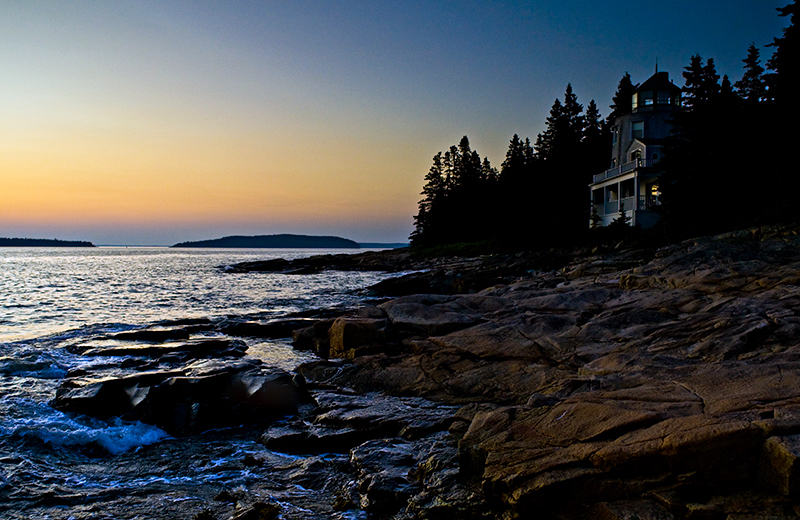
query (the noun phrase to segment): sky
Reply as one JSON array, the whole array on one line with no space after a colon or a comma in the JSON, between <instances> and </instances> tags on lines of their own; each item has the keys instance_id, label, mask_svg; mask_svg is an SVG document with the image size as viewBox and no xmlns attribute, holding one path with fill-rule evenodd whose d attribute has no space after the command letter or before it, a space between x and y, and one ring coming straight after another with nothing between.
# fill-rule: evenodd
<instances>
[{"instance_id":1,"label":"sky","mask_svg":"<svg viewBox=\"0 0 800 520\"><path fill-rule=\"evenodd\" d=\"M682 87L681 73L694 53L715 60L718 72L738 81L749 44L757 45L765 62L773 50L765 47L789 22L774 10L790 0L616 0L460 1L372 0L68 1L4 0L0 4L0 237L54 238L92 241L99 245L160 245L232 235L291 233L340 236L362 242L403 242L409 237L425 177L434 155L468 135L473 148L499 168L513 134L536 139L556 98L562 99L569 82L583 105L594 99L605 117L620 78L629 71L635 84L645 81L658 67Z\"/></svg>"}]
</instances>

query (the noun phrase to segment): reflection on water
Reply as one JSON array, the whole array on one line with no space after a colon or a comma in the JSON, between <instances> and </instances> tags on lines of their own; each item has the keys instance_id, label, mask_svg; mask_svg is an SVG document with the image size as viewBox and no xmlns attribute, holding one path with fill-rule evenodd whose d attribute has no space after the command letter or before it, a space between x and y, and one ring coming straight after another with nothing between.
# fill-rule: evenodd
<instances>
[{"instance_id":1,"label":"reflection on water","mask_svg":"<svg viewBox=\"0 0 800 520\"><path fill-rule=\"evenodd\" d=\"M268 273L235 274L222 272L218 267L238 262L275 258L294 258L321 253L334 253L342 251L136 248L0 248L0 343L38 337L91 324L106 323L142 324L167 319L210 317L259 312L279 315L312 307L324 307L339 304L343 299L356 301L352 291L372 284L380 278L379 274L330 272L303 276L290 276Z\"/></svg>"},{"instance_id":2,"label":"reflection on water","mask_svg":"<svg viewBox=\"0 0 800 520\"><path fill-rule=\"evenodd\" d=\"M102 420L56 411L48 405L60 383L69 371L116 360L85 357L71 353L69 347L103 336L160 321L188 318L254 317L260 319L278 318L290 312L357 304L362 298L357 291L383 278L379 273L328 272L299 276L263 273L241 274L225 273L220 267L231 263L279 257L296 258L321 251L208 250L155 248L1 248L0 253L0 518L24 519L115 518L190 518L207 509L219 518L230 518L238 495L280 503L282 511L293 518L361 518L363 513L331 511L337 473L333 470L312 484L297 485L295 481L306 460L267 451L256 442L258 430L230 429L175 440L154 426L116 419ZM289 371L312 355L293 350L288 340L245 339L249 356ZM315 456L317 467L336 468L346 464L346 456Z\"/></svg>"}]
</instances>

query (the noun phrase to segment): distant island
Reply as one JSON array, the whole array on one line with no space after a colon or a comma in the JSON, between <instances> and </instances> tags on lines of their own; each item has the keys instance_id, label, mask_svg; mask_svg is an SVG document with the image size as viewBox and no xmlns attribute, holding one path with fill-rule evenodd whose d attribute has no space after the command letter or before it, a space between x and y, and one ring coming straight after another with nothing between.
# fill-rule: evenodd
<instances>
[{"instance_id":1,"label":"distant island","mask_svg":"<svg viewBox=\"0 0 800 520\"><path fill-rule=\"evenodd\" d=\"M93 243L86 241L73 241L54 239L41 239L19 238L0 238L0 247L96 247Z\"/></svg>"},{"instance_id":2,"label":"distant island","mask_svg":"<svg viewBox=\"0 0 800 520\"><path fill-rule=\"evenodd\" d=\"M357 249L361 247L357 242L339 237L327 236L314 236L283 234L277 235L243 236L230 236L217 239L208 240L181 242L170 247L179 248L293 248L326 249L330 248L339 249Z\"/></svg>"}]
</instances>

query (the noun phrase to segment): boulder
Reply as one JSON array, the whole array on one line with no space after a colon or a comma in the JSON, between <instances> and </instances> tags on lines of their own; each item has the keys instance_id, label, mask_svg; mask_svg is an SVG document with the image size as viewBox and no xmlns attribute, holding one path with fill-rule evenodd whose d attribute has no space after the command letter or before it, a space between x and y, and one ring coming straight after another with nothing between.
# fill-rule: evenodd
<instances>
[{"instance_id":1,"label":"boulder","mask_svg":"<svg viewBox=\"0 0 800 520\"><path fill-rule=\"evenodd\" d=\"M337 318L332 324L328 331L329 343L329 356L335 358L353 358L368 353L371 349L376 350L376 345L382 347L386 339L386 330L389 320L372 318Z\"/></svg>"},{"instance_id":2,"label":"boulder","mask_svg":"<svg viewBox=\"0 0 800 520\"><path fill-rule=\"evenodd\" d=\"M202 360L179 369L159 370L95 379L90 374L66 379L57 390L52 406L58 410L105 418L115 416L130 420L138 420L155 425L174 435L188 435L212 428L247 423L258 423L296 413L298 405L305 397L304 391L296 386L291 375L281 370L264 367L252 362L222 363L211 360Z\"/></svg>"},{"instance_id":3,"label":"boulder","mask_svg":"<svg viewBox=\"0 0 800 520\"><path fill-rule=\"evenodd\" d=\"M770 437L764 444L763 455L760 468L760 475L765 482L780 494L795 497L799 496L800 490L800 435Z\"/></svg>"}]
</instances>

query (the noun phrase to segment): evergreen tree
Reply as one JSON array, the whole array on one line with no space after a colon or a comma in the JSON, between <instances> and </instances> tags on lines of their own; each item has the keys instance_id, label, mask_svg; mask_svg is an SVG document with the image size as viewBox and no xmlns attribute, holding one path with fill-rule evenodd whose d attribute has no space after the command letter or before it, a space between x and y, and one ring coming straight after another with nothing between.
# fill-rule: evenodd
<instances>
[{"instance_id":1,"label":"evergreen tree","mask_svg":"<svg viewBox=\"0 0 800 520\"><path fill-rule=\"evenodd\" d=\"M550 110L550 114L546 120L546 128L544 132L537 135L535 146L537 157L542 160L546 160L551 153L555 145L559 130L562 125L564 109L560 99L556 98Z\"/></svg>"},{"instance_id":2,"label":"evergreen tree","mask_svg":"<svg viewBox=\"0 0 800 520\"><path fill-rule=\"evenodd\" d=\"M598 139L602 132L602 119L594 99L592 99L587 106L585 115L584 116L584 122L583 139L586 140Z\"/></svg>"},{"instance_id":3,"label":"evergreen tree","mask_svg":"<svg viewBox=\"0 0 800 520\"><path fill-rule=\"evenodd\" d=\"M741 100L734 92L728 78L724 77L721 85L712 58L704 63L699 55L694 55L684 73L685 109L673 117L673 132L667 143L660 185L666 224L676 237L722 231L738 220L742 222L746 212L732 213L730 208L747 208L754 211L761 203L764 194L760 192L761 186L754 186L746 180L749 174L757 169L752 162L752 156L744 153L759 136L752 136L752 128L747 128L748 113L741 110ZM740 153L725 153L735 149Z\"/></svg>"},{"instance_id":4,"label":"evergreen tree","mask_svg":"<svg viewBox=\"0 0 800 520\"><path fill-rule=\"evenodd\" d=\"M491 163L489 162L488 157L484 157L483 161L481 165L481 180L486 182L492 185L497 182L499 176L496 168L492 167Z\"/></svg>"},{"instance_id":5,"label":"evergreen tree","mask_svg":"<svg viewBox=\"0 0 800 520\"><path fill-rule=\"evenodd\" d=\"M692 55L689 66L685 67L683 74L685 81L685 85L682 90L684 94L683 98L684 104L689 110L693 110L713 100L720 89L719 80L719 76L716 71L713 58L709 58L704 66L700 55Z\"/></svg>"},{"instance_id":6,"label":"evergreen tree","mask_svg":"<svg viewBox=\"0 0 800 520\"><path fill-rule=\"evenodd\" d=\"M741 80L737 81L734 85L742 99L750 103L754 103L764 100L766 96L766 88L763 76L765 70L760 63L760 55L758 49L753 42L748 49L748 55L743 61L745 71Z\"/></svg>"},{"instance_id":7,"label":"evergreen tree","mask_svg":"<svg viewBox=\"0 0 800 520\"><path fill-rule=\"evenodd\" d=\"M592 179L593 175L605 169L607 165L611 147L611 134L600 113L594 100L591 100L587 106L584 118L584 124L581 157L586 163L586 171L585 182L588 184Z\"/></svg>"},{"instance_id":8,"label":"evergreen tree","mask_svg":"<svg viewBox=\"0 0 800 520\"><path fill-rule=\"evenodd\" d=\"M764 140L769 139L761 149L792 150L800 138L800 133L795 125L790 122L800 120L800 106L795 98L800 90L800 31L796 23L800 8L795 0L788 5L778 9L780 17L789 17L789 26L783 29L782 35L767 46L775 48L773 55L767 62L767 67L771 72L765 75L768 88L768 98L775 101L769 105L764 117L759 121L760 127L767 130L764 134ZM772 185L781 187L772 205L774 215L800 221L800 205L793 199L800 188L800 177L795 173L797 169L796 162L789 153L769 154L766 170L773 173Z\"/></svg>"},{"instance_id":9,"label":"evergreen tree","mask_svg":"<svg viewBox=\"0 0 800 520\"><path fill-rule=\"evenodd\" d=\"M433 164L425 178L425 184L422 192L423 198L418 205L418 214L414 217L415 229L410 238L414 246L424 246L485 239L494 227L498 224L491 211L491 202L496 195L494 185L498 175L487 158L481 159L477 151L472 150L468 139L465 135L457 145L453 145L445 153L439 152L433 157Z\"/></svg>"},{"instance_id":10,"label":"evergreen tree","mask_svg":"<svg viewBox=\"0 0 800 520\"><path fill-rule=\"evenodd\" d=\"M551 108L550 114L546 121L546 130L537 136L536 147L537 156L543 160L559 161L562 157L571 155L576 152L583 137L584 123L583 108L573 91L571 84L567 84L564 104L557 98Z\"/></svg>"},{"instance_id":11,"label":"evergreen tree","mask_svg":"<svg viewBox=\"0 0 800 520\"><path fill-rule=\"evenodd\" d=\"M630 75L627 71L618 84L617 90L612 99L611 111L607 120L611 125L620 116L632 113L632 97L636 90L636 86L632 83Z\"/></svg>"},{"instance_id":12,"label":"evergreen tree","mask_svg":"<svg viewBox=\"0 0 800 520\"><path fill-rule=\"evenodd\" d=\"M509 144L505 159L501 166L500 180L507 182L520 178L523 174L525 170L526 159L523 144L518 135L514 134Z\"/></svg>"},{"instance_id":13,"label":"evergreen tree","mask_svg":"<svg viewBox=\"0 0 800 520\"><path fill-rule=\"evenodd\" d=\"M603 166L595 167L585 153L584 133L587 128L582 106L573 91L571 84L568 83L563 103L556 99L547 118L545 131L537 136L535 148L538 166L537 179L538 192L550 195L541 199L537 207L541 214L540 222L548 221L549 230L540 230L541 238L548 241L561 240L578 237L586 228L590 207L586 204L587 186L587 178ZM563 215L558 220L548 219L547 215L554 214Z\"/></svg>"},{"instance_id":14,"label":"evergreen tree","mask_svg":"<svg viewBox=\"0 0 800 520\"><path fill-rule=\"evenodd\" d=\"M767 66L772 72L767 79L770 90L770 96L784 103L786 107L796 106L796 103L792 104L791 98L796 96L800 88L800 31L796 24L796 18L800 12L800 6L793 0L790 4L782 8L778 8L781 17L789 17L790 25L783 30L783 35L768 45L775 48L774 55L767 61Z\"/></svg>"}]
</instances>

